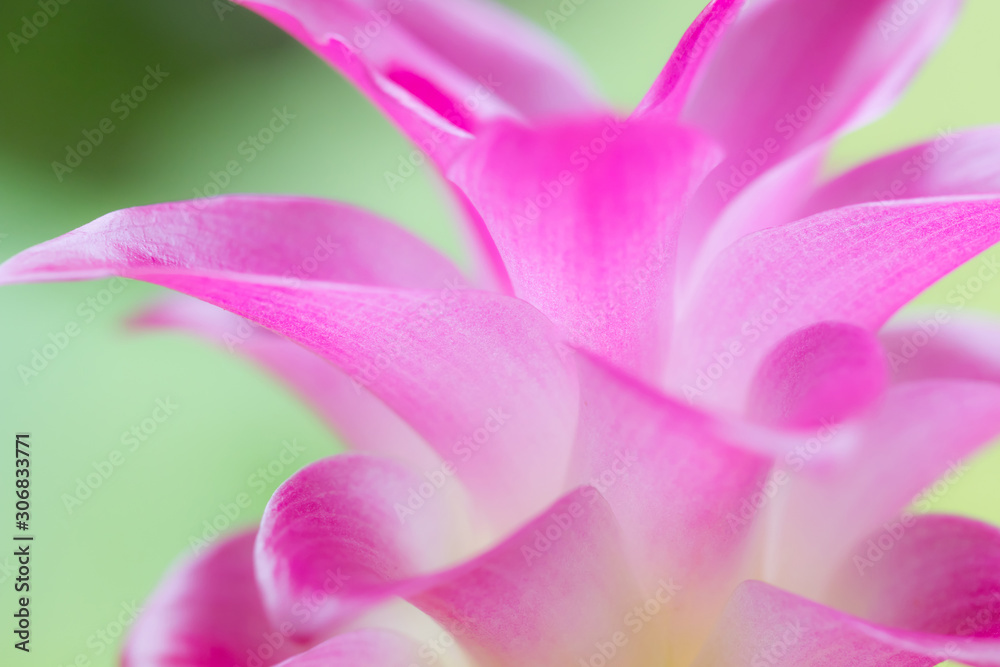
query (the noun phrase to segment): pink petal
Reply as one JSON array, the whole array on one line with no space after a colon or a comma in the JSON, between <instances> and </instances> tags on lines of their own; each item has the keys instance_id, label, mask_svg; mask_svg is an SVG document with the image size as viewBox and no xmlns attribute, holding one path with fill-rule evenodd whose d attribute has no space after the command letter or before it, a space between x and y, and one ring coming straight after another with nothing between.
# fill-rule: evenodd
<instances>
[{"instance_id":1,"label":"pink petal","mask_svg":"<svg viewBox=\"0 0 1000 667\"><path fill-rule=\"evenodd\" d=\"M899 151L859 166L837 177L814 193L800 211L800 218L824 210L866 202L885 202L901 199L961 195L993 194L1000 193L1000 126L990 126L961 132L943 131L932 140Z\"/></svg>"},{"instance_id":2,"label":"pink petal","mask_svg":"<svg viewBox=\"0 0 1000 667\"><path fill-rule=\"evenodd\" d=\"M823 422L838 423L863 411L882 395L887 383L887 365L880 342L874 334L857 326L835 322L822 322L792 334L771 351L763 361L751 387L747 412L750 417L770 425L803 428L820 426Z\"/></svg>"},{"instance_id":3,"label":"pink petal","mask_svg":"<svg viewBox=\"0 0 1000 667\"><path fill-rule=\"evenodd\" d=\"M699 401L737 409L763 356L790 333L824 320L837 320L875 331L898 309L939 278L1000 240L1000 206L997 199L970 198L899 202L887 205L862 205L823 213L782 227L766 230L740 240L717 258L680 316L672 355L671 383L687 392L697 388Z\"/></svg>"},{"instance_id":4,"label":"pink petal","mask_svg":"<svg viewBox=\"0 0 1000 667\"><path fill-rule=\"evenodd\" d=\"M602 117L564 122L532 131L506 122L491 126L449 172L449 177L463 189L484 218L508 270L516 294L534 304L559 325L574 342L644 375L655 375L660 368L672 318L672 283L677 221L688 196L715 159L715 151L704 138L654 117L629 122Z\"/></svg>"},{"instance_id":5,"label":"pink petal","mask_svg":"<svg viewBox=\"0 0 1000 667\"><path fill-rule=\"evenodd\" d=\"M579 359L581 398L586 407L582 412L569 484L588 482L602 492L617 515L636 566L646 582L672 576L685 584L664 630L677 655L681 646L694 646L710 626L706 619L715 613L748 563L748 551L753 533L739 517L743 506L758 493L772 464L769 459L731 446L720 434L720 425L707 416L639 384L583 354Z\"/></svg>"},{"instance_id":6,"label":"pink petal","mask_svg":"<svg viewBox=\"0 0 1000 667\"><path fill-rule=\"evenodd\" d=\"M419 644L413 640L392 632L381 630L360 630L336 636L282 663L281 667L412 667L419 664L422 659Z\"/></svg>"},{"instance_id":7,"label":"pink petal","mask_svg":"<svg viewBox=\"0 0 1000 667\"><path fill-rule=\"evenodd\" d=\"M318 461L297 472L279 487L268 503L257 539L255 553L256 576L273 625L292 627L291 636L304 639L315 637L393 592L387 585L444 567L456 545L455 517L449 510L442 488L449 476L441 472L439 485L394 463L364 456L337 456Z\"/></svg>"},{"instance_id":8,"label":"pink petal","mask_svg":"<svg viewBox=\"0 0 1000 667\"><path fill-rule=\"evenodd\" d=\"M1000 641L993 639L969 639L948 634L936 635L882 626L791 594L761 582L749 581L742 584L733 595L712 638L694 667L736 667L742 665L808 665L812 667L856 667L860 665L903 667L932 667L948 659L956 659L975 667L995 667L1000 664ZM970 616L979 612L973 600L964 599Z\"/></svg>"},{"instance_id":9,"label":"pink petal","mask_svg":"<svg viewBox=\"0 0 1000 667\"><path fill-rule=\"evenodd\" d=\"M138 328L175 329L200 336L233 352L248 356L285 382L310 404L348 446L359 451L405 461L417 470L430 470L441 465L440 459L411 427L357 381L326 360L302 347L257 325L209 304L183 295L162 300L132 320L131 324Z\"/></svg>"},{"instance_id":10,"label":"pink petal","mask_svg":"<svg viewBox=\"0 0 1000 667\"><path fill-rule=\"evenodd\" d=\"M807 146L874 120L892 106L918 67L950 31L961 0L946 0L915 5L912 12L903 11L896 0L777 0L753 6L723 36L682 117L721 141L729 156L707 180L688 219L695 241L701 239L723 204L750 181Z\"/></svg>"},{"instance_id":11,"label":"pink petal","mask_svg":"<svg viewBox=\"0 0 1000 667\"><path fill-rule=\"evenodd\" d=\"M601 107L581 69L562 47L539 28L490 0L420 0L361 2L357 0L239 0L243 4L285 29L347 77L439 164L447 163L449 154L484 121L501 116L534 119L547 116L593 110Z\"/></svg>"},{"instance_id":12,"label":"pink petal","mask_svg":"<svg viewBox=\"0 0 1000 667\"><path fill-rule=\"evenodd\" d=\"M783 461L792 481L783 489L774 520L779 528L772 551L771 575L777 584L801 594L814 595L825 588L835 566L848 556L846 551L869 532L897 524L897 515L911 504L930 505L923 491L944 473L951 484L966 470L962 460L1000 434L1000 385L964 380L928 380L891 386L877 412L858 425L828 425L819 430L813 441L788 452ZM853 445L838 452L843 441L833 441L835 436Z\"/></svg>"},{"instance_id":13,"label":"pink petal","mask_svg":"<svg viewBox=\"0 0 1000 667\"><path fill-rule=\"evenodd\" d=\"M721 36L729 25L734 22L744 0L712 0L699 15L684 34L661 73L635 110L635 115L643 115L654 111L672 119L678 117L688 100L690 89L698 78Z\"/></svg>"},{"instance_id":14,"label":"pink petal","mask_svg":"<svg viewBox=\"0 0 1000 667\"><path fill-rule=\"evenodd\" d=\"M247 532L220 541L201 554L179 564L159 586L147 603L130 632L122 654L123 667L143 667L165 665L180 667L231 667L235 665L273 665L304 648L292 640L285 628L271 626L267 620L254 579L252 553L255 533Z\"/></svg>"},{"instance_id":15,"label":"pink petal","mask_svg":"<svg viewBox=\"0 0 1000 667\"><path fill-rule=\"evenodd\" d=\"M632 604L641 601L622 552L616 519L606 501L593 487L585 486L567 495L503 543L475 560L427 580L425 590L409 599L444 626L457 629L457 637L482 666L515 665L526 667L548 667L586 660L599 651L598 644L614 641L615 634L628 634L628 645L617 649L618 660L627 665L650 644L658 641L652 632L633 637L633 628L625 625ZM676 587L672 581L664 581L648 600L658 611L671 602Z\"/></svg>"},{"instance_id":16,"label":"pink petal","mask_svg":"<svg viewBox=\"0 0 1000 667\"><path fill-rule=\"evenodd\" d=\"M392 594L404 597L435 619L486 664L551 665L568 655L590 653L590 643L619 629L628 603L639 597L620 549L615 517L597 490L587 486L571 493L488 552L451 569L441 569L450 539L462 531L451 526L440 495L420 488L424 480L386 463L360 457L336 457L311 465L284 483L268 505L257 542L257 573L266 601L279 622L312 600L315 611L295 628L307 637L328 629L349 615ZM342 577L343 587L331 591L321 584L333 572Z\"/></svg>"},{"instance_id":17,"label":"pink petal","mask_svg":"<svg viewBox=\"0 0 1000 667\"><path fill-rule=\"evenodd\" d=\"M513 526L557 497L559 472L565 469L576 420L578 390L571 360L564 358L558 334L544 316L524 302L493 294L454 288L454 284L438 283L435 289L394 289L320 280L285 279L262 271L283 269L291 249L273 248L272 234L255 234L243 218L224 215L231 202L224 200L204 211L191 204L171 204L115 212L71 233L20 254L0 267L0 283L121 275L138 278L187 293L270 328L331 361L394 410L447 461L453 465L499 528Z\"/></svg>"},{"instance_id":18,"label":"pink petal","mask_svg":"<svg viewBox=\"0 0 1000 667\"><path fill-rule=\"evenodd\" d=\"M882 331L881 337L895 381L908 381L931 378L958 378L1000 382L1000 346L996 345L1000 337L1000 322L990 316L955 312L948 309L939 310L892 324ZM994 258L984 257L983 263L990 273L980 274L992 277L996 264ZM956 291L952 295L964 307L965 299Z\"/></svg>"}]
</instances>

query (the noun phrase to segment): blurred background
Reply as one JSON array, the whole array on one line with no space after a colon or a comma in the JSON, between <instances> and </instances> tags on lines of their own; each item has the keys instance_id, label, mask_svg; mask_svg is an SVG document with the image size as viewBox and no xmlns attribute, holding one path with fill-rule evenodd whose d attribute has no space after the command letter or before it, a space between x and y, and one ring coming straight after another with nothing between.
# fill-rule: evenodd
<instances>
[{"instance_id":1,"label":"blurred background","mask_svg":"<svg viewBox=\"0 0 1000 667\"><path fill-rule=\"evenodd\" d=\"M141 604L170 564L245 492L253 502L228 521L237 526L254 524L274 487L297 468L340 449L340 445L296 398L254 366L227 351L175 333L140 334L124 331L121 321L159 292L136 282L113 294L105 282L4 287L0 292L0 425L0 488L10 488L13 433L32 433L34 526L32 653L14 657L5 623L2 664L54 667L114 664L129 606ZM64 2L41 30L24 30L24 18L40 11L37 2L5 0L0 7L0 259L122 207L195 197L237 153L241 142L267 124L277 108L293 115L286 128L234 177L224 191L307 194L352 201L392 217L461 259L452 216L436 182L426 168L391 191L383 178L410 149L389 124L323 63L263 20L222 0L133 0L129 2ZM957 29L890 116L840 142L831 169L947 130L1000 122L1000 39L1000 2L971 0ZM624 110L636 104L705 0L580 0L569 19L551 28L544 16L559 0L512 0L510 4L570 44L591 69L604 93ZM1000 524L1000 448L976 458L973 468L933 501L933 511L956 511ZM34 354L73 322L81 331L36 374L22 377L17 367L31 365ZM96 129L105 118L115 127L74 167L65 149ZM0 603L5 619L12 604L10 557L0 555ZM1000 312L1000 282L988 284L969 307ZM143 100L122 100L149 72L161 72ZM118 448L125 459L93 488L86 477L108 470L108 456ZM943 303L954 275L921 298L923 305ZM148 430L157 401L176 405L169 417ZM135 426L143 435L130 452L121 439ZM287 465L277 458L290 444L297 453Z\"/></svg>"}]
</instances>

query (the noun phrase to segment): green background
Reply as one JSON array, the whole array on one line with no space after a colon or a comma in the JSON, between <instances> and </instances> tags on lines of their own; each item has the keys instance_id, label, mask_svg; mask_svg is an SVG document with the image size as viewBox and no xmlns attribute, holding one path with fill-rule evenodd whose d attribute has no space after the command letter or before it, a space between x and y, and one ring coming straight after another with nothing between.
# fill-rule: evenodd
<instances>
[{"instance_id":1,"label":"green background","mask_svg":"<svg viewBox=\"0 0 1000 667\"><path fill-rule=\"evenodd\" d=\"M410 148L390 126L334 72L278 31L247 12L210 1L92 3L71 0L15 54L6 36L39 8L34 3L7 0L0 10L0 95L0 259L117 208L189 197L237 154L237 145L268 122L275 106L296 114L289 127L234 179L227 192L305 193L352 201L393 217L459 257L452 217L437 182L425 168L391 193L382 178ZM11 443L0 456L0 488L10 488L13 434L24 429L33 435L34 651L27 657L11 649L6 622L0 623L2 664L62 666L83 655L94 665L114 665L118 642L110 648L96 634L114 622L123 603L141 602L194 535L242 492L254 500L235 523L252 525L276 483L261 492L247 483L249 475L277 458L284 440L296 440L306 451L282 474L339 449L339 444L298 400L252 365L225 351L176 334L135 334L122 330L122 319L158 293L155 288L133 282L90 323L78 315L77 306L106 287L100 282L0 288L0 439ZM844 165L947 129L999 122L1000 2L971 0L957 29L888 118L840 142L833 164ZM607 95L624 110L637 102L704 0L588 0L553 31L577 51ZM111 101L140 82L146 66L159 66L170 75L61 183L50 165L110 112ZM1000 449L978 457L975 466L934 506L1000 523ZM121 434L150 415L158 398L175 402L179 409L71 514L60 499L120 445ZM37 376L24 383L16 369L70 322L81 324L81 333ZM558 0L511 3L548 29L544 11L557 7ZM988 310L1000 309L1000 283L990 283L971 306ZM0 615L7 619L14 597L0 558ZM921 298L924 303L942 303L953 276Z\"/></svg>"}]
</instances>

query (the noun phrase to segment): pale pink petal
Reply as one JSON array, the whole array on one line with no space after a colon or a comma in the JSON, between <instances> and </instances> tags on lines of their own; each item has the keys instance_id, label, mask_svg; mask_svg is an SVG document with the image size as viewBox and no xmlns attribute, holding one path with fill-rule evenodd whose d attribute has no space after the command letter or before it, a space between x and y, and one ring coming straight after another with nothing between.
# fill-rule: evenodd
<instances>
[{"instance_id":1,"label":"pale pink petal","mask_svg":"<svg viewBox=\"0 0 1000 667\"><path fill-rule=\"evenodd\" d=\"M1000 382L1000 321L985 314L964 313L958 312L966 300L956 289L951 296L960 300L957 305L949 299L950 306L890 324L880 334L895 381L908 381L931 378L958 378ZM984 257L983 262L986 272L980 274L992 278L999 268L994 258Z\"/></svg>"},{"instance_id":2,"label":"pale pink petal","mask_svg":"<svg viewBox=\"0 0 1000 667\"><path fill-rule=\"evenodd\" d=\"M153 305L129 322L134 328L175 329L202 337L234 353L248 356L286 383L301 396L352 449L404 461L417 470L430 470L441 465L440 459L411 427L360 383L320 356L258 325L204 302L184 296L172 296Z\"/></svg>"},{"instance_id":3,"label":"pale pink petal","mask_svg":"<svg viewBox=\"0 0 1000 667\"><path fill-rule=\"evenodd\" d=\"M749 391L747 413L749 417L770 425L803 428L820 426L824 422L837 423L862 412L880 397L886 386L888 378L887 364L879 339L872 333L857 326L835 322L822 322L794 333L780 343L765 357Z\"/></svg>"},{"instance_id":4,"label":"pale pink petal","mask_svg":"<svg viewBox=\"0 0 1000 667\"><path fill-rule=\"evenodd\" d=\"M567 52L543 30L490 0L337 0L239 0L243 4L282 27L339 70L440 164L447 163L449 153L484 121L501 116L529 119L593 110L601 107L581 69Z\"/></svg>"},{"instance_id":5,"label":"pale pink petal","mask_svg":"<svg viewBox=\"0 0 1000 667\"><path fill-rule=\"evenodd\" d=\"M987 638L969 639L950 634L933 634L883 626L836 610L757 581L747 581L737 589L726 608L715 632L693 667L738 667L746 665L807 665L811 667L855 667L860 666L931 667L949 659L959 660L973 667L995 667L1000 664L1000 640ZM974 600L965 599L965 605L972 616L980 611ZM999 565L991 557L993 568Z\"/></svg>"},{"instance_id":6,"label":"pale pink petal","mask_svg":"<svg viewBox=\"0 0 1000 667\"><path fill-rule=\"evenodd\" d=\"M838 209L742 238L717 258L680 316L672 349L670 383L677 388L697 387L699 401L737 410L761 359L782 339L797 330L822 321L837 320L876 332L896 310L941 277L1000 240L1000 201L988 198L925 199L881 205L870 204ZM739 354L730 354L738 344Z\"/></svg>"},{"instance_id":7,"label":"pale pink petal","mask_svg":"<svg viewBox=\"0 0 1000 667\"><path fill-rule=\"evenodd\" d=\"M789 451L782 461L791 478L774 505L776 531L768 574L775 583L798 593L813 595L825 588L835 567L848 555L849 548L868 533L877 530L891 531L899 523L898 514L913 503L920 509L929 509L938 495L924 493L941 475L950 486L967 470L962 461L1000 433L1000 384L962 380L929 380L892 385L876 413L855 425L827 425L818 430L813 440Z\"/></svg>"},{"instance_id":8,"label":"pale pink petal","mask_svg":"<svg viewBox=\"0 0 1000 667\"><path fill-rule=\"evenodd\" d=\"M961 131L943 130L930 141L910 147L861 165L837 177L812 194L800 211L799 218L821 211L864 202L885 202L901 199L959 195L1000 194L1000 127L990 126L981 128Z\"/></svg>"},{"instance_id":9,"label":"pale pink petal","mask_svg":"<svg viewBox=\"0 0 1000 667\"><path fill-rule=\"evenodd\" d=\"M436 289L394 289L327 281L282 278L262 271L287 265L270 236L249 231L244 220L227 218L225 226L190 204L173 204L115 212L71 233L20 254L0 267L0 283L122 275L146 280L192 295L270 328L332 362L398 413L445 461L449 461L499 527L511 527L554 499L566 464L576 420L578 390L571 359L565 358L558 332L542 314L523 301L443 284Z\"/></svg>"},{"instance_id":10,"label":"pale pink petal","mask_svg":"<svg viewBox=\"0 0 1000 667\"><path fill-rule=\"evenodd\" d=\"M534 304L562 328L571 340L645 376L657 375L672 321L672 283L678 218L689 195L716 158L716 152L705 138L653 116L641 120L621 121L608 117L569 121L532 130L506 123L491 126L449 172L449 177L463 189L484 218L508 270L516 294Z\"/></svg>"},{"instance_id":11,"label":"pale pink petal","mask_svg":"<svg viewBox=\"0 0 1000 667\"><path fill-rule=\"evenodd\" d=\"M416 641L393 632L381 630L359 630L336 636L305 652L299 654L282 663L280 667L411 667L420 664L424 658L420 653L420 646Z\"/></svg>"},{"instance_id":12,"label":"pale pink petal","mask_svg":"<svg viewBox=\"0 0 1000 667\"><path fill-rule=\"evenodd\" d=\"M579 364L583 408L569 484L588 483L601 491L617 515L637 572L647 584L671 577L684 584L661 633L668 637L676 657L693 648L709 628L708 621L748 566L748 551L754 532L739 515L765 485L771 462L768 458L731 446L721 434L724 429L710 417L643 386L581 353Z\"/></svg>"},{"instance_id":13,"label":"pale pink petal","mask_svg":"<svg viewBox=\"0 0 1000 667\"><path fill-rule=\"evenodd\" d=\"M424 582L424 592L409 597L413 603L446 627L456 628L456 636L481 666L550 667L554 665L574 665L599 652L598 645L613 641L616 633L628 634L628 645L617 647L618 660L625 664L659 641L652 632L635 637L626 622L631 605L642 602L624 556L618 527L611 509L597 490L587 485L568 494L502 544L474 560ZM665 580L648 600L660 610L669 603L677 585Z\"/></svg>"},{"instance_id":14,"label":"pale pink petal","mask_svg":"<svg viewBox=\"0 0 1000 667\"><path fill-rule=\"evenodd\" d=\"M722 38L700 82L693 91L682 118L716 137L727 150L727 158L707 180L687 220L695 242L701 239L725 201L753 179L805 147L874 120L892 106L922 62L948 34L962 1L944 0L917 4L897 17L900 5L896 0L777 0L748 8ZM720 193L720 183L731 189Z\"/></svg>"},{"instance_id":15,"label":"pale pink petal","mask_svg":"<svg viewBox=\"0 0 1000 667\"><path fill-rule=\"evenodd\" d=\"M295 638L310 639L339 624L392 593L394 583L446 566L458 545L458 529L442 488L450 476L444 473L433 481L390 461L361 456L343 455L320 460L297 472L279 487L267 505L256 542L255 569L265 605L275 626L287 625Z\"/></svg>"},{"instance_id":16,"label":"pale pink petal","mask_svg":"<svg viewBox=\"0 0 1000 667\"><path fill-rule=\"evenodd\" d=\"M697 80L722 34L735 21L744 0L711 0L683 35L667 63L636 109L635 116L654 112L675 119L687 103L690 89Z\"/></svg>"},{"instance_id":17,"label":"pale pink petal","mask_svg":"<svg viewBox=\"0 0 1000 667\"><path fill-rule=\"evenodd\" d=\"M254 580L253 563L254 532L245 532L212 545L207 550L181 563L170 572L147 602L129 634L122 655L122 667L232 667L237 664L258 667L273 665L303 649L302 645L295 643L285 628L272 626L268 621Z\"/></svg>"}]
</instances>

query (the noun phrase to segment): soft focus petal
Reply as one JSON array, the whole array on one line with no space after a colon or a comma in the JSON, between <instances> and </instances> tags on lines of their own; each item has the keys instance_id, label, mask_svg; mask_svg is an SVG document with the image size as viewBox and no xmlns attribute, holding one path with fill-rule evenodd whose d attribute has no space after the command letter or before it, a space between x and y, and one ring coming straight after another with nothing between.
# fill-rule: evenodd
<instances>
[{"instance_id":1,"label":"soft focus petal","mask_svg":"<svg viewBox=\"0 0 1000 667\"><path fill-rule=\"evenodd\" d=\"M561 123L532 131L512 124L493 125L448 173L482 214L506 266L516 294L534 304L565 330L572 341L646 376L655 376L661 367L672 320L673 272L678 218L689 195L715 159L715 151L705 138L655 117L631 122L604 117Z\"/></svg>"},{"instance_id":2,"label":"soft focus petal","mask_svg":"<svg viewBox=\"0 0 1000 667\"><path fill-rule=\"evenodd\" d=\"M440 465L440 458L409 425L357 381L320 356L262 327L207 303L184 296L172 296L158 302L130 321L133 327L155 329L174 329L200 336L233 352L248 356L289 385L319 414L350 448L366 453L385 456L408 463L417 470L429 470Z\"/></svg>"},{"instance_id":3,"label":"soft focus petal","mask_svg":"<svg viewBox=\"0 0 1000 667\"><path fill-rule=\"evenodd\" d=\"M940 309L935 312L889 324L880 334L895 381L908 381L932 378L958 378L1000 382L1000 321L984 314L958 313ZM990 266L995 260L984 258L984 264L989 271L996 271Z\"/></svg>"},{"instance_id":4,"label":"soft focus petal","mask_svg":"<svg viewBox=\"0 0 1000 667\"><path fill-rule=\"evenodd\" d=\"M640 599L622 550L621 537L611 508L596 489L587 485L567 495L499 546L472 561L426 581L425 590L409 599L445 626L458 629L457 638L483 667L574 665L598 652L597 644L611 641L614 634L626 632L625 619L630 606ZM624 665L647 650L647 643L658 639L650 632L634 638L618 650L618 658ZM670 589L660 599L669 600Z\"/></svg>"},{"instance_id":5,"label":"soft focus petal","mask_svg":"<svg viewBox=\"0 0 1000 667\"><path fill-rule=\"evenodd\" d=\"M392 593L390 584L444 567L455 553L460 532L456 514L451 512L444 492L427 479L392 462L361 456L334 456L309 465L284 482L269 501L262 520L255 551L256 573L265 604L275 626L291 626L291 636L309 639L333 627ZM448 478L442 473L441 485Z\"/></svg>"},{"instance_id":6,"label":"soft focus petal","mask_svg":"<svg viewBox=\"0 0 1000 667\"><path fill-rule=\"evenodd\" d=\"M881 626L799 597L761 582L749 581L742 584L733 595L715 633L694 665L698 667L736 667L744 665L807 665L811 667L856 667L860 665L903 667L931 667L949 659L956 659L975 667L995 667L1000 664L1000 641L993 639L965 639L950 635L935 635ZM970 614L978 612L973 603L967 601Z\"/></svg>"},{"instance_id":7,"label":"soft focus petal","mask_svg":"<svg viewBox=\"0 0 1000 667\"><path fill-rule=\"evenodd\" d=\"M688 100L689 92L698 78L721 36L729 25L734 22L744 0L712 0L699 15L684 34L661 73L635 110L636 116L654 112L673 119L678 117Z\"/></svg>"},{"instance_id":8,"label":"soft focus petal","mask_svg":"<svg viewBox=\"0 0 1000 667\"><path fill-rule=\"evenodd\" d=\"M246 664L273 665L303 648L268 622L254 579L253 564L254 532L247 532L220 541L202 553L182 563L169 573L148 601L130 632L122 654L123 667L229 667Z\"/></svg>"},{"instance_id":9,"label":"soft focus petal","mask_svg":"<svg viewBox=\"0 0 1000 667\"><path fill-rule=\"evenodd\" d=\"M706 403L736 410L761 359L782 339L797 330L825 320L837 320L875 331L899 308L947 273L1000 240L1000 200L985 198L960 198L861 205L832 211L745 237L718 256L681 315L671 353L671 383Z\"/></svg>"},{"instance_id":10,"label":"soft focus petal","mask_svg":"<svg viewBox=\"0 0 1000 667\"><path fill-rule=\"evenodd\" d=\"M726 201L756 177L807 146L875 119L891 107L922 62L948 34L962 1L940 0L915 4L912 12L902 12L897 0L776 0L748 8L742 17L724 35L682 117L719 140L727 151L727 158L706 181L687 218L685 232L693 245L699 242Z\"/></svg>"},{"instance_id":11,"label":"soft focus petal","mask_svg":"<svg viewBox=\"0 0 1000 667\"><path fill-rule=\"evenodd\" d=\"M409 667L421 663L420 645L413 640L395 633L381 630L360 630L336 636L282 663L281 667Z\"/></svg>"},{"instance_id":12,"label":"soft focus petal","mask_svg":"<svg viewBox=\"0 0 1000 667\"><path fill-rule=\"evenodd\" d=\"M671 613L657 620L664 623L662 631L676 659L690 659L708 629L708 621L748 566L748 550L753 534L738 517L742 506L760 490L771 464L767 458L733 447L720 436L720 427L709 417L653 391L583 355L579 361L582 409L570 484L589 482L603 493L618 517L637 571L647 586L654 586L657 580L672 579L684 587L671 606Z\"/></svg>"},{"instance_id":13,"label":"soft focus petal","mask_svg":"<svg viewBox=\"0 0 1000 667\"><path fill-rule=\"evenodd\" d=\"M769 425L802 428L818 426L825 422L836 423L851 417L869 407L882 393L887 383L888 375L885 357L879 339L872 333L857 326L835 322L823 322L794 333L776 346L763 361L749 392L748 416Z\"/></svg>"},{"instance_id":14,"label":"soft focus petal","mask_svg":"<svg viewBox=\"0 0 1000 667\"><path fill-rule=\"evenodd\" d=\"M239 231L240 244L231 243L237 232L206 223L201 211L192 205L174 204L121 211L16 256L0 267L0 283L121 275L143 279L195 296L260 324L304 346L337 365L395 411L447 461L451 463L498 527L511 527L554 499L567 461L576 419L578 389L571 361L563 356L559 334L542 314L524 302L493 294L444 286L436 290L387 289L330 281L287 279L259 272L288 262L271 257L273 239L249 232L242 219L228 219L228 226Z\"/></svg>"},{"instance_id":15,"label":"soft focus petal","mask_svg":"<svg viewBox=\"0 0 1000 667\"><path fill-rule=\"evenodd\" d=\"M918 508L929 504L922 491L943 475L953 485L966 469L963 460L1000 433L1000 385L962 380L932 380L893 385L877 412L855 427L828 425L820 429L813 441L788 452L783 459L791 478L776 502L774 521L777 528L768 573L775 583L800 594L813 595L824 589L834 569L854 543L873 530L893 531L900 512L915 502ZM841 452L833 436L848 437L853 446Z\"/></svg>"},{"instance_id":16,"label":"soft focus petal","mask_svg":"<svg viewBox=\"0 0 1000 667\"><path fill-rule=\"evenodd\" d=\"M279 25L337 68L440 164L448 161L447 155L484 121L501 116L535 119L552 115L586 111L600 107L583 72L559 44L538 27L490 0L377 0L369 3L358 0L239 0L243 4Z\"/></svg>"},{"instance_id":17,"label":"soft focus petal","mask_svg":"<svg viewBox=\"0 0 1000 667\"><path fill-rule=\"evenodd\" d=\"M866 202L885 202L901 199L961 195L980 195L1000 193L1000 126L990 126L961 132L943 131L930 141L904 149L859 166L837 177L814 193L800 211L800 218L825 210Z\"/></svg>"}]
</instances>

